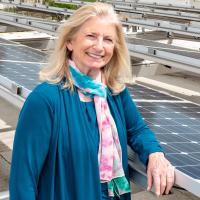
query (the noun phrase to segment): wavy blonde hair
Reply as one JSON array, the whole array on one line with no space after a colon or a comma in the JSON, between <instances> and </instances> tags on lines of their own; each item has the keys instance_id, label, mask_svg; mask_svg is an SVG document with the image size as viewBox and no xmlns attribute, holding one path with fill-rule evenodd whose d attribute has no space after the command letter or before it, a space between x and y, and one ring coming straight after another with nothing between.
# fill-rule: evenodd
<instances>
[{"instance_id":1,"label":"wavy blonde hair","mask_svg":"<svg viewBox=\"0 0 200 200\"><path fill-rule=\"evenodd\" d=\"M109 17L109 21L111 20L115 27L116 31L117 40L114 49L113 55L111 59L107 65L102 68L102 70L105 76L105 80L107 85L114 93L118 93L123 90L124 86L122 75L129 74L130 76L130 58L123 31L122 26L112 6L104 3L94 3L85 5L75 11L73 15L69 17L67 21L59 27L58 32L58 37L55 48L52 54L49 58L48 65L40 71L40 79L44 81L44 80L54 84L58 83L62 80L66 80L64 86L66 88L73 89L73 81L69 71L68 60L70 55L70 51L66 48L66 43L72 40L83 24L89 19L93 17Z\"/></svg>"}]
</instances>

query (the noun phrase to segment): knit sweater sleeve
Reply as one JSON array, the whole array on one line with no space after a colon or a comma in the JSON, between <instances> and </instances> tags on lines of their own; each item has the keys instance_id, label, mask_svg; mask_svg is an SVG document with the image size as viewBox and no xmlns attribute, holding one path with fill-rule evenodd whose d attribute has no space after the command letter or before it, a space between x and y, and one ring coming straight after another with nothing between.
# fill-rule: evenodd
<instances>
[{"instance_id":1,"label":"knit sweater sleeve","mask_svg":"<svg viewBox=\"0 0 200 200\"><path fill-rule=\"evenodd\" d=\"M9 186L10 196L10 200L33 200L37 199L37 186L40 174L48 152L52 127L53 111L47 99L41 94L37 92L32 92L27 99L21 111L16 130L14 142L12 160L10 178Z\"/></svg>"},{"instance_id":2,"label":"knit sweater sleeve","mask_svg":"<svg viewBox=\"0 0 200 200\"><path fill-rule=\"evenodd\" d=\"M138 153L140 160L146 165L148 164L148 160L149 154L156 152L162 152L162 149L159 144L156 138L154 133L152 132L144 121L136 106L131 97L127 88L126 88L121 92L121 96L123 108L125 119L127 133L127 137L128 145L137 153Z\"/></svg>"}]
</instances>

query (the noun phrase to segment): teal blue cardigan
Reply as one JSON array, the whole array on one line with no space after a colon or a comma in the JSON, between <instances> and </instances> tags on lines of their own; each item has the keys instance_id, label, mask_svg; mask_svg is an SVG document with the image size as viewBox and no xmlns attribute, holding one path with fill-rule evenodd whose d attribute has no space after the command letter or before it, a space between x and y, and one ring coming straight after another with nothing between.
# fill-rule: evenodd
<instances>
[{"instance_id":1,"label":"teal blue cardigan","mask_svg":"<svg viewBox=\"0 0 200 200\"><path fill-rule=\"evenodd\" d=\"M97 149L91 131L90 124L83 114L83 107L76 89L72 92L67 89L62 89L61 85L55 85L46 83L42 83L33 90L26 100L20 114L15 136L14 143L9 186L10 196L10 200L81 200L85 199L90 200L102 200L98 164ZM142 162L147 165L149 154L155 152L162 151L161 148L154 135L144 122L130 96L127 88L117 95L109 94L107 98L110 109L117 126L120 141L122 149L123 166L127 179L129 175L128 170L127 143L135 151L137 152ZM126 200L130 200L130 194L125 194L119 199Z\"/></svg>"}]
</instances>

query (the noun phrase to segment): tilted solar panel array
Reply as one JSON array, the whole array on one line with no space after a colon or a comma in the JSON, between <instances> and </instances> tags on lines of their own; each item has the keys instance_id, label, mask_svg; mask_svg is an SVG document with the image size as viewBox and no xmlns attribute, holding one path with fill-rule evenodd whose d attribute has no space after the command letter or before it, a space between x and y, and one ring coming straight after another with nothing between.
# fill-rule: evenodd
<instances>
[{"instance_id":1,"label":"tilted solar panel array","mask_svg":"<svg viewBox=\"0 0 200 200\"><path fill-rule=\"evenodd\" d=\"M148 125L155 134L165 152L166 156L172 163L176 168L190 176L196 179L200 179L200 106L168 95L139 85L129 86L129 89L144 119Z\"/></svg>"},{"instance_id":2,"label":"tilted solar panel array","mask_svg":"<svg viewBox=\"0 0 200 200\"><path fill-rule=\"evenodd\" d=\"M177 169L187 175L191 178L198 181L198 188L200 184L200 106L184 100L169 95L163 92L156 91L146 87L136 84L134 85L128 85L128 87L132 97L136 103L144 119L153 132L154 131L161 145L165 151L166 156ZM38 76L39 71L44 64L45 64L46 54L26 46L0 39L0 84L4 83L1 79L7 78L5 79L17 84L30 91L38 84L40 83ZM200 196L200 194L194 190L189 190ZM184 188L188 189L187 186Z\"/></svg>"}]
</instances>

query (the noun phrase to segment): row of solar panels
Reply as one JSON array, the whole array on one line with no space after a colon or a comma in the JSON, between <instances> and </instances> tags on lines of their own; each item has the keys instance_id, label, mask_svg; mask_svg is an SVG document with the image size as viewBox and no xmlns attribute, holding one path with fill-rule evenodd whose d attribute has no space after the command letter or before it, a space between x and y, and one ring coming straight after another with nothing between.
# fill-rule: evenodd
<instances>
[{"instance_id":1,"label":"row of solar panels","mask_svg":"<svg viewBox=\"0 0 200 200\"><path fill-rule=\"evenodd\" d=\"M172 51L170 45L164 45L157 42L151 42L145 41L145 43L140 39L130 40L130 43L128 39L127 39L130 52L131 56L137 57L141 57L143 60L145 55L147 60L148 59L162 64L166 64L173 67L179 68L190 71L200 74L200 54L199 52L195 52L189 53L186 49L176 48L176 51ZM17 25L27 28L46 32L53 35L56 34L56 31L59 25L57 22L42 20L36 18L28 17L24 17L23 15L6 13L7 12L0 12L0 21L5 23L9 23L13 25Z\"/></svg>"},{"instance_id":2,"label":"row of solar panels","mask_svg":"<svg viewBox=\"0 0 200 200\"><path fill-rule=\"evenodd\" d=\"M157 137L165 151L168 158L176 168L176 184L181 186L200 197L200 193L199 189L200 185L200 106L178 98L170 96L165 93L153 90L149 88L138 85L128 85L128 87L132 97L136 103L144 119L151 129L155 132ZM0 39L0 85L5 87L13 93L26 98L27 96L36 85L40 83L38 77L38 73L42 65L44 65L46 60L46 54L26 46ZM140 171L142 169L137 169L137 163L130 161L130 165L134 168ZM134 174L135 179L136 181L136 177Z\"/></svg>"},{"instance_id":3,"label":"row of solar panels","mask_svg":"<svg viewBox=\"0 0 200 200\"><path fill-rule=\"evenodd\" d=\"M189 11L193 11L198 12L200 9L200 7L195 3L198 3L198 1L189 2L184 0L182 0L182 2L178 0L179 1L169 0L164 1L160 0L125 0L117 0L111 1L107 0L106 2L109 2L114 4L123 5L128 5L132 4L133 5L147 7L171 9L177 10L181 10L185 11L185 10Z\"/></svg>"},{"instance_id":4,"label":"row of solar panels","mask_svg":"<svg viewBox=\"0 0 200 200\"><path fill-rule=\"evenodd\" d=\"M110 1L106 1L114 6L115 10L131 12L141 13L145 14L158 15L169 17L172 17L185 19L199 21L199 9L197 9L197 13L194 13L195 11L193 7L191 11L181 11L181 7L178 7L178 10L163 10L165 9L156 8L156 4L152 3L153 7L149 7L147 3L147 7L144 3L142 5L137 2L127 2L121 1L123 2L115 1L116 2ZM41 9L41 11L47 11L49 8L53 12L65 11L66 12L62 14L70 13L73 13L73 10L67 9L57 8L46 5L41 4L39 3L35 3L34 6L36 8ZM15 5L21 8L29 8L33 6L33 4L13 1L5 0L1 0L1 3L6 3L10 4ZM62 1L60 2L69 3L74 3L80 5L87 4L87 2L72 0L74 1ZM173 9L172 8L173 3L170 8L171 9ZM184 5L188 6L188 3Z\"/></svg>"},{"instance_id":5,"label":"row of solar panels","mask_svg":"<svg viewBox=\"0 0 200 200\"><path fill-rule=\"evenodd\" d=\"M169 10L157 8L145 7L138 7L137 5L127 4L122 4L114 3L114 5L113 5L116 11L120 11L134 13L139 13L151 15L156 16L173 17L173 18L184 19L189 20L200 21L200 17L199 13L189 12L173 10Z\"/></svg>"},{"instance_id":6,"label":"row of solar panels","mask_svg":"<svg viewBox=\"0 0 200 200\"><path fill-rule=\"evenodd\" d=\"M178 22L171 22L166 20L156 19L150 20L152 19L147 19L139 18L135 19L130 17L127 14L126 21L127 23L128 21L128 25L138 25L143 27L154 28L161 30L173 32L198 37L200 36L200 24L196 23L190 23L186 22L182 23ZM191 20L189 21L195 20L199 21L200 17L199 18L200 15L196 13L188 13L182 12L182 13L178 11L175 15L174 11L163 11L161 10L155 11L151 8L133 7L132 4L128 5L121 5L117 3L113 3L114 7L117 11L122 11L129 14L132 13L143 13L154 15L158 14L163 16L172 17L176 18L176 17ZM40 11L55 13L66 15L71 15L73 12L73 10L62 8L49 7L49 6L39 4L23 3L16 3L14 2L11 4L20 8L28 9L32 9ZM11 3L7 0L1 0L2 3ZM126 23L123 20L122 23ZM76 3L76 1L74 2L72 3Z\"/></svg>"},{"instance_id":7,"label":"row of solar panels","mask_svg":"<svg viewBox=\"0 0 200 200\"><path fill-rule=\"evenodd\" d=\"M162 30L163 31L172 32L184 35L194 36L195 37L199 37L200 35L200 24L190 24L187 22L182 23L178 22L173 22L165 20L158 19L154 19L134 18L126 18L126 19L122 21L122 24L132 25L144 27L150 29Z\"/></svg>"}]
</instances>

